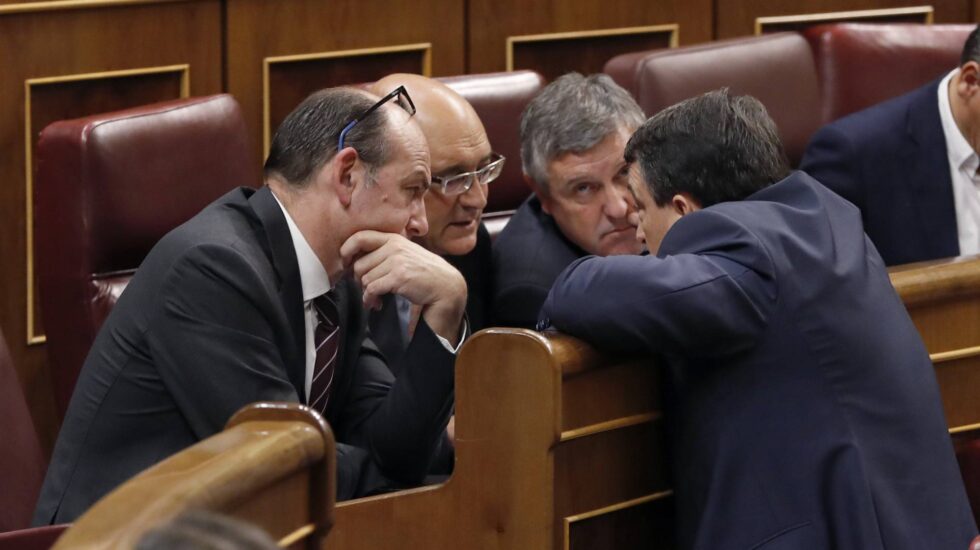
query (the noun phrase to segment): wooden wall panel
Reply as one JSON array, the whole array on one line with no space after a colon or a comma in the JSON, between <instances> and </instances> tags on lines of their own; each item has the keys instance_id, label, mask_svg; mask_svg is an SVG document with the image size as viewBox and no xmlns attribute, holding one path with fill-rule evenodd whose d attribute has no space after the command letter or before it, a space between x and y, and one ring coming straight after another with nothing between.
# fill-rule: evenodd
<instances>
[{"instance_id":1,"label":"wooden wall panel","mask_svg":"<svg viewBox=\"0 0 980 550\"><path fill-rule=\"evenodd\" d=\"M880 9L931 5L934 9L934 22L939 23L962 22L970 21L972 16L972 5L970 0L936 0L932 1L916 0L747 0L736 2L725 0L714 0L715 23L715 38L722 39L754 34L756 19L760 17L784 16L860 10Z\"/></svg>"},{"instance_id":2,"label":"wooden wall panel","mask_svg":"<svg viewBox=\"0 0 980 550\"><path fill-rule=\"evenodd\" d=\"M427 43L431 44L431 66L433 75L451 75L464 73L463 42L464 0L370 0L327 3L322 0L225 0L227 7L226 22L226 89L239 100L259 159L264 159L263 138L263 66L269 58ZM390 61L390 70L383 64L366 72L351 69L365 60L351 58L342 70L337 68L336 77L323 81L336 85L347 79L349 83L403 69L403 60L396 57L379 59ZM306 83L295 85L304 91L310 84L307 73L301 76ZM287 85L280 80L275 87L284 91ZM277 109L292 110L288 105L277 103Z\"/></svg>"},{"instance_id":3,"label":"wooden wall panel","mask_svg":"<svg viewBox=\"0 0 980 550\"><path fill-rule=\"evenodd\" d=\"M265 58L263 72L263 157L267 154L271 141L271 135L286 116L309 94L323 88L353 83L372 82L394 72L401 72L422 74L427 76L431 74L431 43L423 43L412 45L378 48L366 50L353 50L271 58Z\"/></svg>"},{"instance_id":4,"label":"wooden wall panel","mask_svg":"<svg viewBox=\"0 0 980 550\"><path fill-rule=\"evenodd\" d=\"M531 69L539 72L549 81L570 71L576 71L586 74L601 72L607 60L620 54L678 46L678 26L673 24L598 31L588 31L507 37L507 70Z\"/></svg>"},{"instance_id":5,"label":"wooden wall panel","mask_svg":"<svg viewBox=\"0 0 980 550\"><path fill-rule=\"evenodd\" d=\"M707 41L712 37L712 0L656 0L652 1L634 0L608 0L601 2L590 0L551 0L536 2L527 2L520 0L469 0L468 26L469 30L468 55L469 72L477 73L506 70L507 37L550 33L586 31L669 24L677 24L679 28L679 41L681 45ZM587 72L592 65L588 58L582 58L583 70Z\"/></svg>"},{"instance_id":6,"label":"wooden wall panel","mask_svg":"<svg viewBox=\"0 0 980 550\"><path fill-rule=\"evenodd\" d=\"M121 108L174 94L171 77L159 76L61 81L62 77L186 64L191 95L203 95L221 92L221 6L219 0L197 0L185 2L134 2L117 5L74 2L0 5L0 55L4 60L4 78L0 80L0 144L5 152L0 157L0 253L4 260L0 265L0 321L43 444L50 451L57 430L44 345L28 345L27 295L28 235L28 140L34 140L43 122L66 116L77 116ZM33 128L27 129L28 89L32 96L31 115Z\"/></svg>"}]
</instances>

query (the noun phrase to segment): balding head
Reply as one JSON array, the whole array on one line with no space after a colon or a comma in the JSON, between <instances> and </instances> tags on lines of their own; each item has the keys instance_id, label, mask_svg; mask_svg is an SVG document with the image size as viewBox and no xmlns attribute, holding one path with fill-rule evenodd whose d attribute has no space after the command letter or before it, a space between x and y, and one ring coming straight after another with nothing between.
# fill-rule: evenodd
<instances>
[{"instance_id":1,"label":"balding head","mask_svg":"<svg viewBox=\"0 0 980 550\"><path fill-rule=\"evenodd\" d=\"M436 180L479 169L491 161L492 152L483 124L470 104L456 92L441 82L420 75L404 74L392 74L371 85L371 91L381 97L403 85L416 106L415 121L421 129L429 145L432 174ZM486 204L487 188L476 183L466 193L449 196L442 195L437 184L426 196L426 212L429 223L429 232L422 241L432 251L442 255L459 255L469 253L475 246L480 217Z\"/></svg>"}]
</instances>

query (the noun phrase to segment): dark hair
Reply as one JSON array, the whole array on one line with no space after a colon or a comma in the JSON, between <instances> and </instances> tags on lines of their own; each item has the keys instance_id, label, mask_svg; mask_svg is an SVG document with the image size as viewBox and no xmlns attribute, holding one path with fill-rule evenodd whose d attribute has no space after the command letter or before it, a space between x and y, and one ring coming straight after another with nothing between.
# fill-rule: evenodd
<instances>
[{"instance_id":1,"label":"dark hair","mask_svg":"<svg viewBox=\"0 0 980 550\"><path fill-rule=\"evenodd\" d=\"M970 61L974 61L980 63L980 41L978 41L978 31L980 31L980 25L978 25L969 35L965 41L960 60L960 67Z\"/></svg>"},{"instance_id":2,"label":"dark hair","mask_svg":"<svg viewBox=\"0 0 980 550\"><path fill-rule=\"evenodd\" d=\"M660 206L667 204L676 193L687 192L704 208L720 202L740 200L761 189L784 178L789 172L788 163L774 124L759 101L750 96L732 96L726 88L686 100L667 108L645 122L630 139L624 152L627 163L638 162L644 179L656 203Z\"/></svg>"},{"instance_id":3,"label":"dark hair","mask_svg":"<svg viewBox=\"0 0 980 550\"><path fill-rule=\"evenodd\" d=\"M198 510L191 510L164 524L145 533L136 544L135 550L167 550L175 548L186 550L273 550L278 548L274 540L260 528L240 520L214 513Z\"/></svg>"},{"instance_id":4,"label":"dark hair","mask_svg":"<svg viewBox=\"0 0 980 550\"><path fill-rule=\"evenodd\" d=\"M587 77L575 72L564 75L552 82L531 101L523 112L520 127L522 170L538 185L548 189L547 164L566 153L581 153L595 146L609 135L621 130L630 133L644 122L645 115L630 94L606 75L594 74Z\"/></svg>"},{"instance_id":5,"label":"dark hair","mask_svg":"<svg viewBox=\"0 0 980 550\"><path fill-rule=\"evenodd\" d=\"M331 88L313 93L291 112L276 130L264 168L265 176L280 175L287 183L300 187L305 186L316 172L336 154L339 135L343 128L373 105L371 97L361 92L346 88ZM386 138L387 118L383 110L378 110L357 123L345 136L345 146L353 147L363 162L371 169L376 169L387 162Z\"/></svg>"}]
</instances>

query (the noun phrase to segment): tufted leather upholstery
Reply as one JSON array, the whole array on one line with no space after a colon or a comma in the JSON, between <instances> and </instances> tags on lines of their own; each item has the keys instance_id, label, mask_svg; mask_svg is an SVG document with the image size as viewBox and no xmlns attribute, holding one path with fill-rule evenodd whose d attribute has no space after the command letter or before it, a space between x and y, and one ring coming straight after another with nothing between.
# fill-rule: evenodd
<instances>
[{"instance_id":1,"label":"tufted leather upholstery","mask_svg":"<svg viewBox=\"0 0 980 550\"><path fill-rule=\"evenodd\" d=\"M28 407L4 338L0 332L0 420L0 441L2 445L0 452L0 532L22 529L29 526L46 468L46 459L41 449Z\"/></svg>"},{"instance_id":2,"label":"tufted leather upholstery","mask_svg":"<svg viewBox=\"0 0 980 550\"><path fill-rule=\"evenodd\" d=\"M721 41L698 46L627 54L615 57L606 64L605 71L631 93L649 116L681 100L726 86L735 94L755 96L764 104L778 127L791 164L798 164L810 136L820 126L817 75L808 42L797 33L778 33L759 37Z\"/></svg>"},{"instance_id":3,"label":"tufted leather upholstery","mask_svg":"<svg viewBox=\"0 0 980 550\"><path fill-rule=\"evenodd\" d=\"M260 182L246 137L246 131L239 106L229 94L167 102L49 125L41 134L37 150L38 168L35 192L36 264L40 276L42 309L58 411L63 417L81 366L102 323L132 275L150 249L162 236L231 188Z\"/></svg>"},{"instance_id":4,"label":"tufted leather upholstery","mask_svg":"<svg viewBox=\"0 0 980 550\"><path fill-rule=\"evenodd\" d=\"M491 184L486 212L491 213L516 209L531 192L523 179L520 156L520 139L519 132L521 115L525 107L546 86L543 77L534 71L521 71L479 74L438 78L470 102L483 122L492 147L507 158L503 172L498 180Z\"/></svg>"},{"instance_id":5,"label":"tufted leather upholstery","mask_svg":"<svg viewBox=\"0 0 980 550\"><path fill-rule=\"evenodd\" d=\"M963 43L976 25L912 25L838 24L812 27L802 33L812 45L818 71L823 105L822 119L828 122L902 94L925 84L958 66Z\"/></svg>"}]
</instances>

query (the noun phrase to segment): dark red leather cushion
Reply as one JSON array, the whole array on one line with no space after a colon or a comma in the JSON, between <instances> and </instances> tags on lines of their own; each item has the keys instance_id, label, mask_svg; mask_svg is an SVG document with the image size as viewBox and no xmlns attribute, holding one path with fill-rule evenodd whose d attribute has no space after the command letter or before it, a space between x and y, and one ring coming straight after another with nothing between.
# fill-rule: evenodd
<instances>
[{"instance_id":1,"label":"dark red leather cushion","mask_svg":"<svg viewBox=\"0 0 980 550\"><path fill-rule=\"evenodd\" d=\"M206 205L235 186L260 184L239 105L229 94L168 102L52 124L41 133L37 151L38 165L35 192L36 263L41 282L42 309L58 409L64 415L79 369L98 330L119 293L108 291L114 285L118 291L155 243L165 234L197 213Z\"/></svg>"},{"instance_id":2,"label":"dark red leather cushion","mask_svg":"<svg viewBox=\"0 0 980 550\"><path fill-rule=\"evenodd\" d=\"M46 468L46 459L41 449L28 407L4 338L0 332L0 446L0 532L25 528L29 526Z\"/></svg>"},{"instance_id":3,"label":"dark red leather cushion","mask_svg":"<svg viewBox=\"0 0 980 550\"><path fill-rule=\"evenodd\" d=\"M541 75L533 71L524 70L511 72L492 73L438 78L470 102L483 122L493 149L507 158L503 172L496 182L490 183L486 213L516 209L530 193L530 189L524 181L521 166L519 129L522 112L530 101L544 88L545 82Z\"/></svg>"},{"instance_id":4,"label":"dark red leather cushion","mask_svg":"<svg viewBox=\"0 0 980 550\"><path fill-rule=\"evenodd\" d=\"M816 62L823 101L822 120L828 122L912 90L944 74L958 66L960 53L967 36L976 25L855 24L818 25L804 31L804 35L811 43Z\"/></svg>"},{"instance_id":5,"label":"dark red leather cushion","mask_svg":"<svg viewBox=\"0 0 980 550\"><path fill-rule=\"evenodd\" d=\"M764 36L736 39L689 47L620 56L609 61L605 68L622 85L633 92L640 106L650 116L677 102L718 88L729 87L734 94L754 96L762 102L777 125L791 165L797 165L811 135L820 125L819 111L820 103L816 70L809 45L799 33L778 33Z\"/></svg>"}]
</instances>

